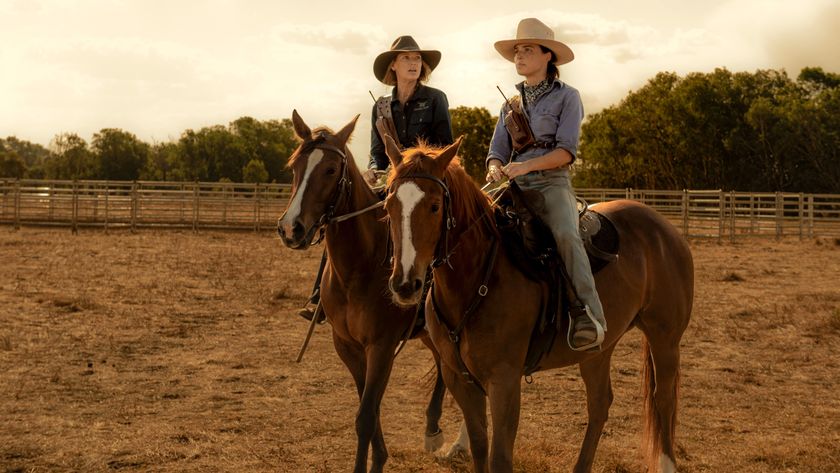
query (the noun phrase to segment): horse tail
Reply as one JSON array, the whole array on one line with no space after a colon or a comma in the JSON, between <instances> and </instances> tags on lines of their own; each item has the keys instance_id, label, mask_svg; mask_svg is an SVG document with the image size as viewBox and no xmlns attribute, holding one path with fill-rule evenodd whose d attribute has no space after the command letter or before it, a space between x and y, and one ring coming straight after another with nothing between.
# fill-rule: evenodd
<instances>
[{"instance_id":1,"label":"horse tail","mask_svg":"<svg viewBox=\"0 0 840 473\"><path fill-rule=\"evenodd\" d=\"M674 374L673 391L668 398L673 402L665 403L671 406L672 412L663 412L662 405L658 410L656 403L657 387L655 362L647 336L642 336L642 393L644 401L644 424L642 440L642 450L644 454L644 462L647 466L647 471L653 473L662 471L669 473L673 472L674 438L677 414L677 402L679 394L679 367ZM669 444L663 446L663 441ZM663 392L658 395L663 396Z\"/></svg>"}]
</instances>

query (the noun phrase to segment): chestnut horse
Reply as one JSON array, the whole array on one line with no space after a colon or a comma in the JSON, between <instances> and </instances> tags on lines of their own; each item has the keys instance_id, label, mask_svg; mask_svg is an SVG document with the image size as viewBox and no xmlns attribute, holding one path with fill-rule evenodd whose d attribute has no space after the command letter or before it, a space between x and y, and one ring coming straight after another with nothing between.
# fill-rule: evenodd
<instances>
[{"instance_id":1,"label":"chestnut horse","mask_svg":"<svg viewBox=\"0 0 840 473\"><path fill-rule=\"evenodd\" d=\"M390 273L387 224L381 207L374 207L380 200L365 183L346 145L354 129L358 115L336 134L325 128L310 129L294 110L292 117L295 132L302 142L290 158L289 165L294 174L291 199L286 210L278 223L278 232L284 244L289 248L303 250L310 247L315 236L325 227L325 237L328 260L320 287L321 304L332 329L335 350L354 378L360 400L355 424L358 441L354 472L359 473L366 471L369 446L372 450L370 472L381 472L388 456L380 424L380 404L392 369L396 348L414 319L415 307L402 308L394 305L388 296L387 281ZM426 413L426 451L436 451L443 443L443 437L438 425L445 389L440 372L440 360L428 337L423 335L424 342L432 349L437 367L437 379ZM350 214L365 209L370 210L345 220L333 216Z\"/></svg>"},{"instance_id":2,"label":"chestnut horse","mask_svg":"<svg viewBox=\"0 0 840 473\"><path fill-rule=\"evenodd\" d=\"M521 384L529 341L548 290L556 290L526 277L503 250L495 251L500 239L487 198L457 163L452 163L461 140L441 150L418 148L401 152L388 140L385 148L394 168L389 177L389 192L386 205L394 247L393 271L389 283L395 302L408 306L418 303L421 295L416 287L430 265L435 266L432 291L426 301L427 327L442 360L444 380L465 414L475 472L512 472L514 443L519 421ZM645 446L649 472L675 472L674 437L678 392L680 340L690 318L693 296L693 260L687 243L667 220L645 205L623 199L594 206L613 222L620 236L620 256L596 275L597 288L608 320L606 338L599 352L573 352L560 336L540 362L540 370L578 364L587 394L588 424L574 472L589 472L613 397L610 378L610 360L618 340L634 326L644 333ZM486 397L489 401L492 420L492 445L488 445ZM565 316L559 333L564 333L569 321Z\"/></svg>"}]
</instances>

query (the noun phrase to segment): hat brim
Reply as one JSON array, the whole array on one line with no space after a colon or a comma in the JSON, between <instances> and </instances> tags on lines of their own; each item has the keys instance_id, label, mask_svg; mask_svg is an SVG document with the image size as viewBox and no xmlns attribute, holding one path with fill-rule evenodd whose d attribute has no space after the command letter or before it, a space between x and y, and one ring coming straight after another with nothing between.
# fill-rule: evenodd
<instances>
[{"instance_id":1,"label":"hat brim","mask_svg":"<svg viewBox=\"0 0 840 473\"><path fill-rule=\"evenodd\" d=\"M394 58L399 54L412 52L421 54L422 60L430 67L430 72L435 69L440 62L441 58L441 51L433 50L413 50L389 50L378 55L375 60L373 66L373 71L376 78L381 82L383 82L389 67Z\"/></svg>"},{"instance_id":2,"label":"hat brim","mask_svg":"<svg viewBox=\"0 0 840 473\"><path fill-rule=\"evenodd\" d=\"M571 62L574 58L574 54L570 48L565 44L558 41L543 39L514 39L498 41L493 45L499 54L510 62L514 62L514 47L519 44L535 44L546 47L554 53L556 57L555 65L562 65Z\"/></svg>"}]
</instances>

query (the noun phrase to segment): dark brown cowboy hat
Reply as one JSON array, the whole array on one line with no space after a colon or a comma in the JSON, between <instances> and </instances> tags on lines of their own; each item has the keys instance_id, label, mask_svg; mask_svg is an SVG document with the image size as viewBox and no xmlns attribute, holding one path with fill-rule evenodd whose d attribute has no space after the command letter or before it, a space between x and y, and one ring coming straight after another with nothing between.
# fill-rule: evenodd
<instances>
[{"instance_id":1,"label":"dark brown cowboy hat","mask_svg":"<svg viewBox=\"0 0 840 473\"><path fill-rule=\"evenodd\" d=\"M436 50L421 50L415 40L410 36L399 36L392 44L390 50L382 53L377 56L374 62L373 69L375 76L381 83L386 75L390 64L399 53L406 52L419 52L424 62L429 66L430 70L434 70L441 60L441 53Z\"/></svg>"}]
</instances>

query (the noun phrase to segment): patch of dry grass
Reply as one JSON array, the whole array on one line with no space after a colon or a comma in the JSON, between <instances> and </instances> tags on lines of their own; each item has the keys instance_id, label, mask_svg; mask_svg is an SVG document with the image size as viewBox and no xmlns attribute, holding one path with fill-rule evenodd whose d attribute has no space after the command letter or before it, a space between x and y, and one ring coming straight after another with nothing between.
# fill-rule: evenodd
<instances>
[{"instance_id":1,"label":"patch of dry grass","mask_svg":"<svg viewBox=\"0 0 840 473\"><path fill-rule=\"evenodd\" d=\"M355 445L354 415L359 404L351 378L334 352L328 326L319 326L302 364L293 363L308 324L294 314L309 294L321 251L296 252L283 248L272 234L226 233L83 231L74 237L66 229L0 229L0 426L0 471L291 471L326 472L351 470ZM694 316L682 343L682 395L677 434L679 472L826 472L840 463L840 405L837 401L840 341L840 248L832 243L751 241L720 245L715 242L692 242L697 278ZM576 368L537 373L534 384L523 384L521 421L515 454L517 472L567 472L574 464L586 424L585 393ZM421 450L431 354L414 342L398 357L382 407L382 423L390 454L387 471L466 472L472 468L469 459L441 460ZM639 392L639 331L628 333L614 352L612 378L615 398L595 462L595 472L640 472L641 399ZM457 435L460 417L455 403L447 396L442 426L450 442Z\"/></svg>"}]
</instances>

